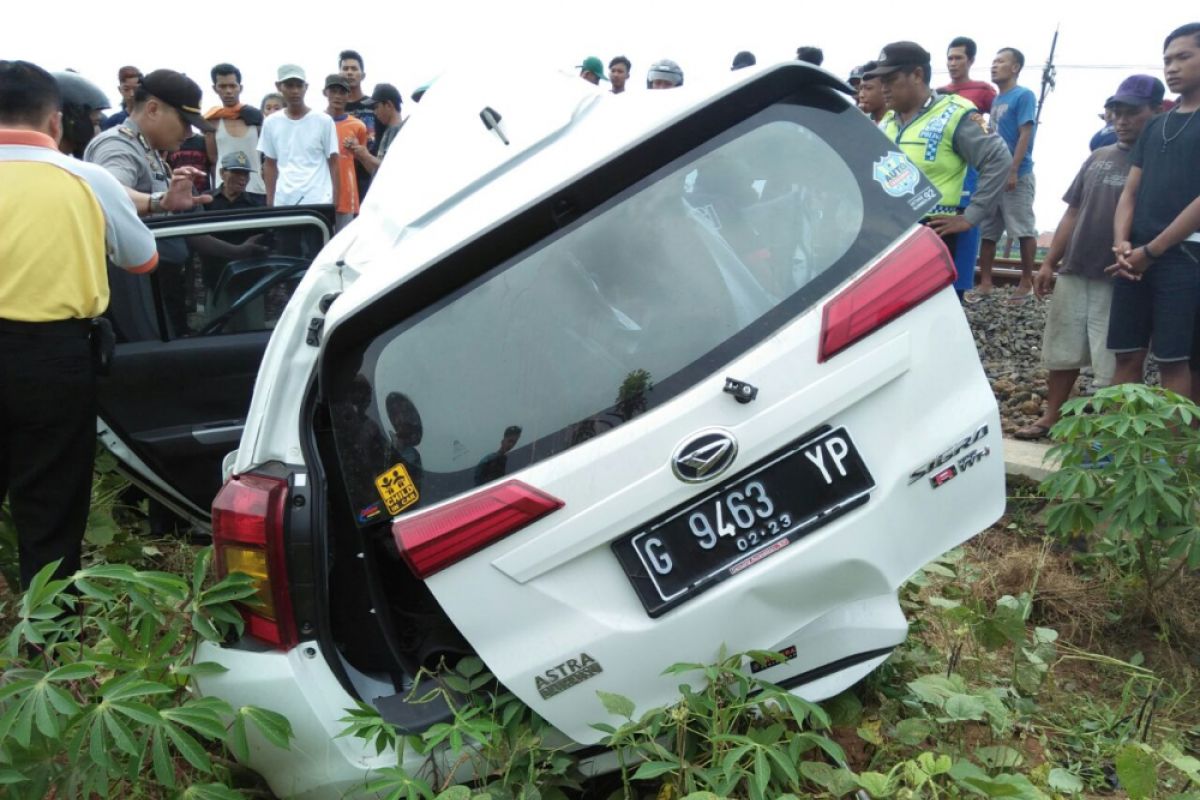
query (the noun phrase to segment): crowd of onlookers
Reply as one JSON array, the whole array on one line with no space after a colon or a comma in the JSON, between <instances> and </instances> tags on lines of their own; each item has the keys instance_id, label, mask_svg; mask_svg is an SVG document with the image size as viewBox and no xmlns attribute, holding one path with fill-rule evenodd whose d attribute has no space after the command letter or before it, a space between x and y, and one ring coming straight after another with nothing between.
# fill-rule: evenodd
<instances>
[{"instance_id":1,"label":"crowd of onlookers","mask_svg":"<svg viewBox=\"0 0 1200 800\"><path fill-rule=\"evenodd\" d=\"M959 293L965 303L991 301L997 245L1006 233L1019 247L1021 279L1003 302L1018 304L1054 293L1044 337L1043 358L1049 372L1047 408L1040 420L1016 432L1022 438L1044 437L1073 388L1080 368L1091 367L1097 385L1140 379L1148 351L1155 355L1164 385L1185 394L1192 394L1191 365L1200 366L1192 344L1200 286L1194 257L1200 187L1197 170L1178 168L1200 154L1200 124L1190 125L1197 103L1200 29L1191 24L1173 31L1163 47L1166 84L1153 75L1131 75L1121 81L1104 104L1105 125L1090 142L1093 151L1062 198L1068 206L1039 269L1036 260L1038 233L1033 209L1036 187L1034 155L1039 98L1021 82L1027 59L1016 47L1003 47L992 57L988 82L971 76L978 54L975 41L965 36L952 39L944 54L950 82L930 89L931 56L917 43L896 42L848 75L858 105L946 194L945 200L926 220L945 239L959 265ZM242 102L242 73L232 64L219 64L211 70L212 87L222 104L203 113L203 129L164 149L169 169L192 176L196 195L215 194L211 207L333 202L340 227L353 218L404 119L401 93L385 82L366 94L364 58L357 51L340 52L337 71L320 79L324 108L309 108L309 79L301 67L288 63L277 70L276 89L255 106ZM624 93L634 65L621 54L606 62L590 55L577 66L581 79ZM135 67L122 67L118 75L123 106L101 123L106 130L128 126L146 79ZM677 62L663 58L646 69L646 89L682 87L685 71ZM819 47L798 47L797 59L820 66L824 57ZM733 71L756 64L755 54L742 50L732 60ZM966 124L944 136L960 115L977 123L982 135ZM953 107L938 103L952 95ZM1166 99L1168 86L1178 100Z\"/></svg>"},{"instance_id":2,"label":"crowd of onlookers","mask_svg":"<svg viewBox=\"0 0 1200 800\"><path fill-rule=\"evenodd\" d=\"M339 70L321 78L322 109L309 107L309 79L302 66L283 64L276 73L276 91L266 95L257 107L243 101L242 71L230 63L217 64L211 71L212 88L222 104L203 113L204 123L175 146L167 149L165 159L171 169L188 168L198 195L216 192L216 208L244 205L289 205L303 203L334 203L340 228L356 215L373 177L403 122L401 93L390 83L377 83L369 96L364 92L365 63L358 52L348 49L338 55ZM128 126L146 77L134 66L124 66L117 72L123 107L99 123L104 132Z\"/></svg>"},{"instance_id":3,"label":"crowd of onlookers","mask_svg":"<svg viewBox=\"0 0 1200 800\"><path fill-rule=\"evenodd\" d=\"M931 109L939 96L956 95L972 103L974 119L1005 142L1010 158L1002 194L951 246L960 270L960 295L967 304L987 300L993 293L992 273L997 243L1005 231L1020 244L1021 280L1005 302L1019 304L1053 295L1044 332L1042 358L1049 375L1046 405L1040 419L1014 432L1019 439L1045 438L1074 388L1081 369L1091 367L1095 386L1143 381L1147 355L1154 354L1164 387L1194 399L1200 397L1200 174L1200 124L1190 125L1200 106L1200 22L1173 29L1163 43L1164 82L1154 75L1125 76L1104 103L1104 127L1091 139L1091 153L1062 197L1067 206L1039 268L1034 272L1037 243L1033 204L1035 188L1033 153L1039 106L1033 92L1019 84L1026 60L1017 48L1003 47L991 60L990 83L972 79L970 72L977 55L976 44L966 36L952 39L945 54L951 81L926 97ZM895 70L879 68L889 55L887 47L880 61L871 61L851 71L859 107L903 148L910 136L928 144L929 114L897 107ZM982 174L968 168L958 214L963 214L983 190ZM921 52L901 68L922 70L929 83L928 53ZM977 263L980 276L979 286L970 287Z\"/></svg>"},{"instance_id":4,"label":"crowd of onlookers","mask_svg":"<svg viewBox=\"0 0 1200 800\"><path fill-rule=\"evenodd\" d=\"M1152 350L1166 387L1191 395L1194 330L1200 293L1195 247L1200 179L1196 170L1178 168L1200 154L1200 124L1190 125L1197 103L1200 28L1188 24L1171 33L1163 47L1166 84L1153 75L1126 77L1104 104L1105 127L1092 139L1092 153L1063 197L1068 206L1039 269L1035 269L1038 233L1033 209L1036 187L1034 155L1039 99L1021 80L1027 60L1017 47L1002 47L991 60L989 82L972 77L978 46L968 36L953 38L944 54L950 82L930 89L930 54L914 42L896 42L849 74L858 105L946 195L925 221L944 238L959 265L959 294L967 304L991 299L997 244L1005 234L1019 246L1021 279L1005 302L1019 304L1054 293L1042 354L1050 375L1046 412L1037 422L1016 432L1022 438L1044 437L1084 366L1093 369L1096 385L1141 379L1145 357ZM192 178L195 197L213 196L209 208L333 202L339 228L353 218L404 120L402 95L392 84L378 83L369 95L364 88L365 64L361 53L347 49L338 55L338 71L320 78L323 108L309 107L309 76L294 63L278 67L275 88L257 107L242 101L242 72L232 64L219 64L211 69L212 87L222 104L203 113L198 133L185 126L177 141L164 141L152 121L143 119L149 84L162 83L162 69L147 77L130 65L118 70L122 107L99 123L105 131L84 155L123 175L112 153L128 159L128 149L104 145L103 137L146 136L147 149L164 154L164 173ZM586 57L578 66L580 78L623 94L633 71L628 57ZM682 87L685 72L677 62L663 58L646 70L646 89ZM798 47L797 59L820 66L824 57L819 47ZM755 54L742 50L732 60L733 71L756 64ZM163 180L138 183L130 176L128 184L144 191L169 188ZM188 204L180 193L163 211ZM1167 87L1179 97L1174 103L1165 97ZM980 127L956 124L967 117Z\"/></svg>"}]
</instances>

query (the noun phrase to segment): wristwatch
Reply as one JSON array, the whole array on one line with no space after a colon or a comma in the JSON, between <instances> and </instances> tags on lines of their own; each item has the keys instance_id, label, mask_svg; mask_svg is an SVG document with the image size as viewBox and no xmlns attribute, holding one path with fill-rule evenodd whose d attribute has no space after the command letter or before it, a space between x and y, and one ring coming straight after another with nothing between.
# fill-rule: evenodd
<instances>
[{"instance_id":1,"label":"wristwatch","mask_svg":"<svg viewBox=\"0 0 1200 800\"><path fill-rule=\"evenodd\" d=\"M165 192L159 191L150 194L149 205L149 213L152 214L161 213L165 210L162 203Z\"/></svg>"}]
</instances>

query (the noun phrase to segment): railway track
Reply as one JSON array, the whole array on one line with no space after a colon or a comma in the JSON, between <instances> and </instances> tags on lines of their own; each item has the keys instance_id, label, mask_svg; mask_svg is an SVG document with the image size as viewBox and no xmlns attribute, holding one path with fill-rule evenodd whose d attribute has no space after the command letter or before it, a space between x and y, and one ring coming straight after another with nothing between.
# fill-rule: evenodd
<instances>
[{"instance_id":1,"label":"railway track","mask_svg":"<svg viewBox=\"0 0 1200 800\"><path fill-rule=\"evenodd\" d=\"M992 274L993 278L993 284L997 286L1017 286L1021 275L1019 259L1003 258L995 258ZM976 284L979 279L979 271L977 267L976 272ZM1040 262L1035 262L1034 269L1039 268Z\"/></svg>"}]
</instances>

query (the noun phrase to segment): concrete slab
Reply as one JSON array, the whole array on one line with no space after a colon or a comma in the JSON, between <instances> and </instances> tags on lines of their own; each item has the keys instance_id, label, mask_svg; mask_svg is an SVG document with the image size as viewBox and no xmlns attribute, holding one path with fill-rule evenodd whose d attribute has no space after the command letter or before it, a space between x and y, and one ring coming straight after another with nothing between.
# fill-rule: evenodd
<instances>
[{"instance_id":1,"label":"concrete slab","mask_svg":"<svg viewBox=\"0 0 1200 800\"><path fill-rule=\"evenodd\" d=\"M1023 441L1004 437L1003 443L1006 474L1021 476L1040 482L1057 469L1057 462L1047 462L1045 457L1051 446L1047 441Z\"/></svg>"}]
</instances>

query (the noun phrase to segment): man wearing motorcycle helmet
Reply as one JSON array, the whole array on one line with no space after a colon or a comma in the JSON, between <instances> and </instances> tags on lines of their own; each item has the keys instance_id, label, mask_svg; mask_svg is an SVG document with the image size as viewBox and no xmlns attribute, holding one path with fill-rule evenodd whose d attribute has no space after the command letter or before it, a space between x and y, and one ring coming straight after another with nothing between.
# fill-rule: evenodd
<instances>
[{"instance_id":1,"label":"man wearing motorcycle helmet","mask_svg":"<svg viewBox=\"0 0 1200 800\"><path fill-rule=\"evenodd\" d=\"M668 89L682 86L684 77L681 67L675 61L664 59L653 64L650 68L647 75L647 89Z\"/></svg>"},{"instance_id":2,"label":"man wearing motorcycle helmet","mask_svg":"<svg viewBox=\"0 0 1200 800\"><path fill-rule=\"evenodd\" d=\"M108 99L98 87L75 72L70 70L54 73L62 100L62 136L58 149L65 154L81 159L87 144L101 131L102 110L111 107Z\"/></svg>"}]
</instances>

